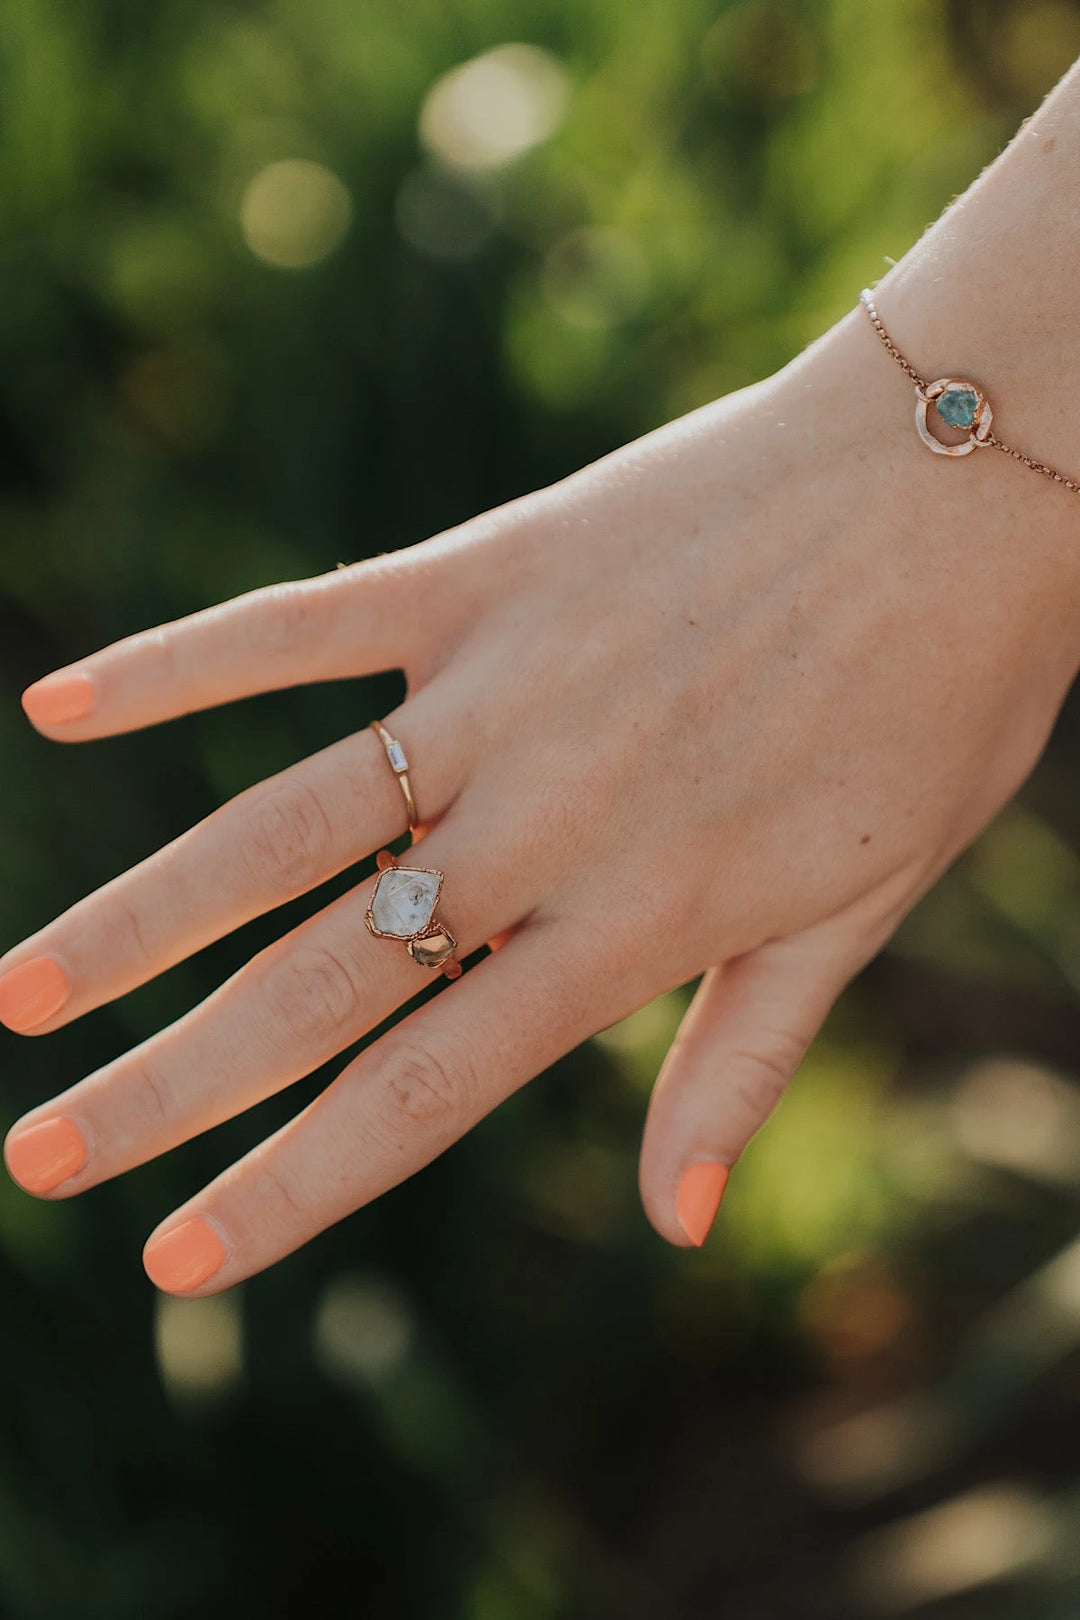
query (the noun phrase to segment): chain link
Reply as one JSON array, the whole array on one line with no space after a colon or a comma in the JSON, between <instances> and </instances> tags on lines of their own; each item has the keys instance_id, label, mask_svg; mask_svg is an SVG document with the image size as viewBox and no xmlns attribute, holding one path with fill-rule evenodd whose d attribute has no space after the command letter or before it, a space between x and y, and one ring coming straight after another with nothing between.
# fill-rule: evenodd
<instances>
[{"instance_id":1,"label":"chain link","mask_svg":"<svg viewBox=\"0 0 1080 1620\"><path fill-rule=\"evenodd\" d=\"M860 301L867 312L874 326L889 352L897 361L916 385L924 389L928 386L927 382L901 353L886 331L874 305L872 295L869 289L863 289L860 295Z\"/></svg>"},{"instance_id":2,"label":"chain link","mask_svg":"<svg viewBox=\"0 0 1080 1620\"><path fill-rule=\"evenodd\" d=\"M876 310L870 289L864 288L860 293L860 301L888 351L919 389L924 391L931 385L917 371L900 351L887 332ZM984 439L974 441L979 445L993 446L1035 471L1060 484L1072 492L1080 494L1080 483L1074 482L1058 471L1006 444L991 431Z\"/></svg>"}]
</instances>

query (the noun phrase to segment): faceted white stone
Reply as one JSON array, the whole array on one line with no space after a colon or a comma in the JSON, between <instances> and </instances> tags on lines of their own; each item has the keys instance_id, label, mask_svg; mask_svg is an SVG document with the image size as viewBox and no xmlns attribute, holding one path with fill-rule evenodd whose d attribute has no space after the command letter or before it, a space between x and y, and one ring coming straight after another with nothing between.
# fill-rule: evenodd
<instances>
[{"instance_id":1,"label":"faceted white stone","mask_svg":"<svg viewBox=\"0 0 1080 1620\"><path fill-rule=\"evenodd\" d=\"M395 867L382 872L376 885L371 902L372 921L380 933L407 940L427 926L433 915L442 877L438 873L403 867Z\"/></svg>"},{"instance_id":2,"label":"faceted white stone","mask_svg":"<svg viewBox=\"0 0 1080 1620\"><path fill-rule=\"evenodd\" d=\"M408 768L403 748L399 742L394 740L387 747L388 756L393 769L397 772L405 772Z\"/></svg>"}]
</instances>

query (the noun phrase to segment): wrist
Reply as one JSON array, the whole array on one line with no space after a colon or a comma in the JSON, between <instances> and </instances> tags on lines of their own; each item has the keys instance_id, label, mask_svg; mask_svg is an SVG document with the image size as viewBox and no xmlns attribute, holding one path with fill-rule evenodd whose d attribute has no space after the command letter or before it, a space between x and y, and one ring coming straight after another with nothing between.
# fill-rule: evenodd
<instances>
[{"instance_id":1,"label":"wrist","mask_svg":"<svg viewBox=\"0 0 1080 1620\"><path fill-rule=\"evenodd\" d=\"M836 490L826 498L865 513L867 528L874 528L876 513L902 518L903 554L882 556L882 568L925 569L953 600L960 620L976 580L980 599L990 595L998 604L1003 639L1029 641L1033 657L1052 660L1067 684L1080 668L1080 497L989 445L957 459L934 454L919 438L915 417L917 398L914 384L884 346L866 311L857 302L834 325L770 379L771 407L785 434L799 433L806 442L800 453L806 478ZM946 351L939 362L908 334L892 330L884 310L878 307L892 338L928 381L947 375L967 376L985 387L995 408L994 430L999 431L998 398L984 368L961 369ZM940 425L940 437L949 442L962 442L966 433ZM1040 447L1019 446L1037 455ZM896 534L891 524L881 532Z\"/></svg>"},{"instance_id":2,"label":"wrist","mask_svg":"<svg viewBox=\"0 0 1080 1620\"><path fill-rule=\"evenodd\" d=\"M1080 297L1071 269L1080 253L1080 218L1070 204L1080 163L1080 60L1062 78L1034 115L1023 122L1011 141L872 289L874 301L892 340L927 380L947 376L970 378L985 391L993 411L993 434L1013 449L1080 483L1080 396L1074 387L1080 371ZM1017 460L1002 488L1021 491L1015 516L1024 537L1034 525L1076 531L1080 498Z\"/></svg>"}]
</instances>

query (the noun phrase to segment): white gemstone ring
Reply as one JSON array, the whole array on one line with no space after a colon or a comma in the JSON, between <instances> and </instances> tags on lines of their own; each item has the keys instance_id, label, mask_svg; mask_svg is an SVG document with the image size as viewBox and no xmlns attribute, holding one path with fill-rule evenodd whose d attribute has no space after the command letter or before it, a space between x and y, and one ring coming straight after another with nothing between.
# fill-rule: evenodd
<instances>
[{"instance_id":1,"label":"white gemstone ring","mask_svg":"<svg viewBox=\"0 0 1080 1620\"><path fill-rule=\"evenodd\" d=\"M462 969L454 954L457 943L450 931L435 916L444 876L440 870L400 866L388 850L381 850L376 858L379 872L365 916L365 923L374 937L401 940L418 965L441 969L451 979L460 976Z\"/></svg>"},{"instance_id":2,"label":"white gemstone ring","mask_svg":"<svg viewBox=\"0 0 1080 1620\"><path fill-rule=\"evenodd\" d=\"M418 824L418 820L415 802L408 775L408 764L402 744L390 734L379 720L373 720L371 726L379 737L390 764L396 776L406 804L409 831L415 831Z\"/></svg>"}]
</instances>

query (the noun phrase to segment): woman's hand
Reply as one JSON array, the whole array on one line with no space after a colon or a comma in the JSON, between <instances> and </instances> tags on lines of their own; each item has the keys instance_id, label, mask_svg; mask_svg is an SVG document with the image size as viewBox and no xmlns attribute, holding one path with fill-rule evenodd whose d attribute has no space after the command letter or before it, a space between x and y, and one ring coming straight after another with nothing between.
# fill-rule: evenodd
<instances>
[{"instance_id":1,"label":"woman's hand","mask_svg":"<svg viewBox=\"0 0 1080 1620\"><path fill-rule=\"evenodd\" d=\"M935 458L916 439L911 391L856 308L786 369L634 444L558 485L395 555L261 591L121 642L30 688L23 704L45 736L76 742L137 728L264 690L403 667L409 694L385 724L404 744L423 827L414 863L445 872L440 910L465 956L487 941L498 948L361 1053L314 1102L165 1220L146 1248L148 1274L167 1291L210 1294L255 1273L425 1165L507 1095L579 1042L670 987L706 974L654 1091L642 1152L641 1191L650 1220L674 1244L704 1240L730 1166L773 1107L833 1000L923 891L1020 783L1038 756L1076 666L1076 567L1064 538L1068 496L1001 457ZM35 1194L73 1195L173 1147L307 1074L368 1031L431 980L400 944L374 938L364 925L372 877L264 950L187 1016L19 1120L4 1146L12 1176ZM405 830L404 800L377 736L366 728L251 789L23 942L0 960L0 1017L11 1029L43 1034L131 989L227 932L374 852Z\"/></svg>"}]
</instances>

